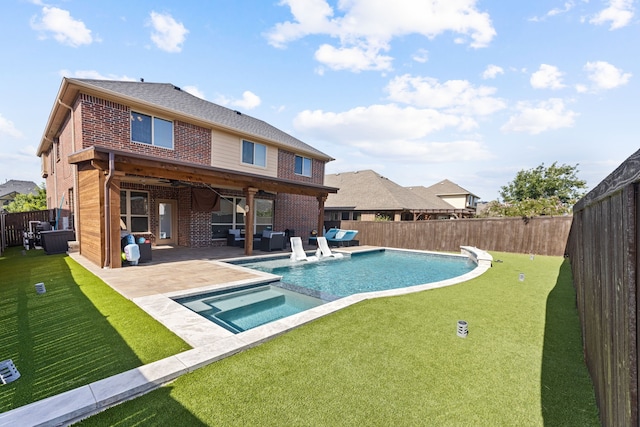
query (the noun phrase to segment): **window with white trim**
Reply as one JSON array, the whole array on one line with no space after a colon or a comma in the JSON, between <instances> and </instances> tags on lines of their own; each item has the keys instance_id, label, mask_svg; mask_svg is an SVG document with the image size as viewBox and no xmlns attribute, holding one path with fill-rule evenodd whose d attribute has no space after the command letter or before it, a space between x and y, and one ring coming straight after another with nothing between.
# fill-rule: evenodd
<instances>
[{"instance_id":1,"label":"window with white trim","mask_svg":"<svg viewBox=\"0 0 640 427\"><path fill-rule=\"evenodd\" d=\"M121 228L123 227L130 232L149 232L149 193L147 192L131 190L121 190L120 193Z\"/></svg>"},{"instance_id":2,"label":"window with white trim","mask_svg":"<svg viewBox=\"0 0 640 427\"><path fill-rule=\"evenodd\" d=\"M312 159L296 155L295 158L295 174L304 176L311 177L311 173Z\"/></svg>"},{"instance_id":3,"label":"window with white trim","mask_svg":"<svg viewBox=\"0 0 640 427\"><path fill-rule=\"evenodd\" d=\"M257 166L266 167L266 146L262 144L250 142L251 141L242 140L242 163L253 165Z\"/></svg>"},{"instance_id":4,"label":"window with white trim","mask_svg":"<svg viewBox=\"0 0 640 427\"><path fill-rule=\"evenodd\" d=\"M165 148L173 149L173 122L156 117L132 111L131 114L131 141Z\"/></svg>"}]
</instances>

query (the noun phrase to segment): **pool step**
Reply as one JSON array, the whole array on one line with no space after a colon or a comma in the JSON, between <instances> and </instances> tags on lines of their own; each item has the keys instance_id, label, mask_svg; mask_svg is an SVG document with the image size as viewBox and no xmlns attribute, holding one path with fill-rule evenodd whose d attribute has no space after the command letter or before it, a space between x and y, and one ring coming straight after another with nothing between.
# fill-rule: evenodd
<instances>
[{"instance_id":1,"label":"pool step","mask_svg":"<svg viewBox=\"0 0 640 427\"><path fill-rule=\"evenodd\" d=\"M229 311L240 307L247 306L283 296L282 293L268 287L258 290L254 289L249 291L235 293L219 298L209 299L204 302L212 308L216 309L219 311Z\"/></svg>"}]
</instances>

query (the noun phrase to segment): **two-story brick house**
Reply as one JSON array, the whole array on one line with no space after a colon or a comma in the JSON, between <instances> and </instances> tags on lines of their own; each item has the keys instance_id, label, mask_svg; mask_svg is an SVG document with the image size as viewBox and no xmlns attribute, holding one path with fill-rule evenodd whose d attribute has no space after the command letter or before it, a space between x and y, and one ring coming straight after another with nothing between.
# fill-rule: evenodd
<instances>
[{"instance_id":1,"label":"two-story brick house","mask_svg":"<svg viewBox=\"0 0 640 427\"><path fill-rule=\"evenodd\" d=\"M150 238L154 244L172 244L190 247L225 245L228 229L241 229L245 234L245 255L253 252L252 237L266 228L304 233L322 227L325 201L328 194L338 190L323 185L325 164L333 158L265 122L196 97L170 84L79 79L64 78L50 114L37 154L42 159L42 175L46 180L48 206L70 208L81 254L100 266L116 268L121 266L121 231Z\"/></svg>"}]
</instances>

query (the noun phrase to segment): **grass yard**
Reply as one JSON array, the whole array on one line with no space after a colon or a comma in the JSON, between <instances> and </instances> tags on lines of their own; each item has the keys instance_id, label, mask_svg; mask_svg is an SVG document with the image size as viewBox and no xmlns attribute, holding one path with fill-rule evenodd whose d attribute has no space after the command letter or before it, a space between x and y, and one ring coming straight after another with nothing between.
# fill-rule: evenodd
<instances>
[{"instance_id":1,"label":"grass yard","mask_svg":"<svg viewBox=\"0 0 640 427\"><path fill-rule=\"evenodd\" d=\"M195 371L164 387L83 421L85 426L147 425L196 426L294 425L299 426L340 425L375 426L403 425L464 426L600 426L592 385L583 360L580 330L569 262L563 258L538 256L532 261L528 255L493 253L498 262L483 276L460 285L398 297L366 301L313 322L259 346ZM459 338L456 334L457 320L467 320L469 327L468 338ZM518 280L520 272L525 274L525 281Z\"/></svg>"},{"instance_id":2,"label":"grass yard","mask_svg":"<svg viewBox=\"0 0 640 427\"><path fill-rule=\"evenodd\" d=\"M12 359L21 375L18 380L0 387L0 413L143 365L189 349L188 345L94 275L79 265L65 254L46 256L41 249L22 252L22 248L9 248L0 259L0 360ZM45 283L46 293L36 294L35 283Z\"/></svg>"}]
</instances>

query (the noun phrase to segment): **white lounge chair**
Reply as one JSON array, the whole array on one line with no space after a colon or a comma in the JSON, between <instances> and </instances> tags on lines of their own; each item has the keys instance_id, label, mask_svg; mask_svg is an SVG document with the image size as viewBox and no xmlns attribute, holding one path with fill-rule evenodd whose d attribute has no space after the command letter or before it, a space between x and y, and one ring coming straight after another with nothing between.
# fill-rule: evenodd
<instances>
[{"instance_id":1,"label":"white lounge chair","mask_svg":"<svg viewBox=\"0 0 640 427\"><path fill-rule=\"evenodd\" d=\"M308 256L304 250L302 240L300 236L295 236L290 238L292 252L290 257L291 261L317 261L319 257L315 256Z\"/></svg>"},{"instance_id":2,"label":"white lounge chair","mask_svg":"<svg viewBox=\"0 0 640 427\"><path fill-rule=\"evenodd\" d=\"M317 243L319 248L320 256L321 257L327 257L342 258L344 255L341 253L333 253L329 247L326 237L322 236L318 236L317 239Z\"/></svg>"}]
</instances>

